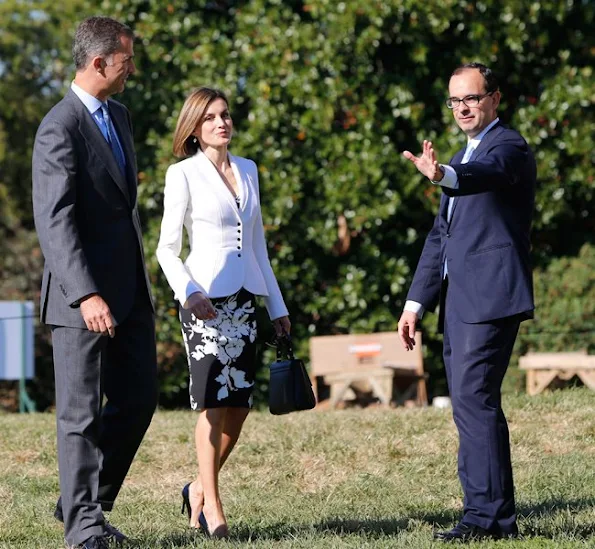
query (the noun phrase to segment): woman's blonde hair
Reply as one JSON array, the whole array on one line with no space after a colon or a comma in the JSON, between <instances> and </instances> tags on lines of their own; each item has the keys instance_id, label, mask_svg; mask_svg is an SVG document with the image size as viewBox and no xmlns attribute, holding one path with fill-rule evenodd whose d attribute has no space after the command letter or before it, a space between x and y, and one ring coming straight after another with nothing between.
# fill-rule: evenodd
<instances>
[{"instance_id":1,"label":"woman's blonde hair","mask_svg":"<svg viewBox=\"0 0 595 549\"><path fill-rule=\"evenodd\" d=\"M197 138L193 134L198 126L203 122L208 108L213 101L221 97L229 107L228 99L223 92L219 90L206 87L202 87L192 91L186 99L180 112L173 138L173 154L177 157L181 158L193 155L201 148Z\"/></svg>"}]
</instances>

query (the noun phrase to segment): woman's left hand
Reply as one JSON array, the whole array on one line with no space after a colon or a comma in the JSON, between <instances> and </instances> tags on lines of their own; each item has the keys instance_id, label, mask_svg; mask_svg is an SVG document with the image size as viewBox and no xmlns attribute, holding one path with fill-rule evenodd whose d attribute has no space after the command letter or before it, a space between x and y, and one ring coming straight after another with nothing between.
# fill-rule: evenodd
<instances>
[{"instance_id":1,"label":"woman's left hand","mask_svg":"<svg viewBox=\"0 0 595 549\"><path fill-rule=\"evenodd\" d=\"M284 316L273 320L273 323L277 336L282 336L285 334L290 334L291 327L291 323L288 316Z\"/></svg>"}]
</instances>

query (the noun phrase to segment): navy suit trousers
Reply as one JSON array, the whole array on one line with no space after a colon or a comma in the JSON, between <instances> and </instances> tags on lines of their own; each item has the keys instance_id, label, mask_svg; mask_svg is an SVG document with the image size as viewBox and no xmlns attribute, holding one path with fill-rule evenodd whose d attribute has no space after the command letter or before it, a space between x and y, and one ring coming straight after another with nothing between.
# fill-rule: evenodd
<instances>
[{"instance_id":1,"label":"navy suit trousers","mask_svg":"<svg viewBox=\"0 0 595 549\"><path fill-rule=\"evenodd\" d=\"M457 297L446 291L444 322L444 359L452 404L454 420L459 433L458 472L464 495L464 512L463 521L500 534L517 534L513 479L511 463L508 425L501 406L501 386L510 358L520 323L519 315L489 322L470 324L462 322L449 302Z\"/></svg>"}]
</instances>

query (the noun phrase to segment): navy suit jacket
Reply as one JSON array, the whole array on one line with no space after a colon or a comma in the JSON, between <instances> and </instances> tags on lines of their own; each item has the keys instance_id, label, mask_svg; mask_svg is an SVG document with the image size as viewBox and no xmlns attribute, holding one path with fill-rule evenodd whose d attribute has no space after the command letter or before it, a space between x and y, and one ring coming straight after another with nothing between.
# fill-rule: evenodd
<instances>
[{"instance_id":1,"label":"navy suit jacket","mask_svg":"<svg viewBox=\"0 0 595 549\"><path fill-rule=\"evenodd\" d=\"M532 317L534 306L531 262L530 257L530 231L534 205L536 178L536 164L531 150L520 134L497 123L483 138L467 163L461 164L464 148L454 156L449 165L457 172L459 186L456 190L444 187L439 211L431 231L426 240L407 298L420 303L428 310L433 310L440 301L445 258L448 263L448 291L459 318L465 323L479 323L521 314L525 318ZM454 201L450 223L447 219L448 199L452 196Z\"/></svg>"}]
</instances>

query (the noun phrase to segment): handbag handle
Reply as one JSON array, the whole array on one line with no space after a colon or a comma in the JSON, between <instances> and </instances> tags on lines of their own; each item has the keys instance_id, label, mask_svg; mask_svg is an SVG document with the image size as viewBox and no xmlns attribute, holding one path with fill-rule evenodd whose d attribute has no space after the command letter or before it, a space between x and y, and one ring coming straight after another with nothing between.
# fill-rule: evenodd
<instances>
[{"instance_id":1,"label":"handbag handle","mask_svg":"<svg viewBox=\"0 0 595 549\"><path fill-rule=\"evenodd\" d=\"M284 354L288 359L293 360L295 359L293 351L291 336L288 333L284 332L282 336L277 336L276 340L277 352L277 360L281 360ZM285 348L285 353L282 352Z\"/></svg>"}]
</instances>

